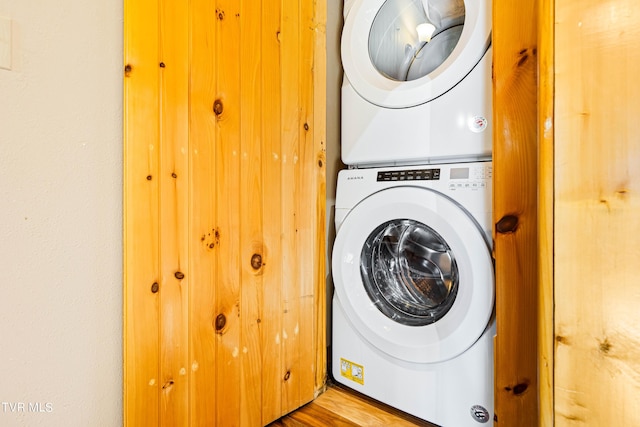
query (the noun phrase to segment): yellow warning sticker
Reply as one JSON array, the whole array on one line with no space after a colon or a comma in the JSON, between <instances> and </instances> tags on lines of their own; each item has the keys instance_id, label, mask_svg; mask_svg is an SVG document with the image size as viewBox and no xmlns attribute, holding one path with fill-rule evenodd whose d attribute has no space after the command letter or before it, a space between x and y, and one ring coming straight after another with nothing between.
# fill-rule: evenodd
<instances>
[{"instance_id":1,"label":"yellow warning sticker","mask_svg":"<svg viewBox=\"0 0 640 427\"><path fill-rule=\"evenodd\" d=\"M364 386L364 367L343 358L340 358L340 370L341 376L360 384Z\"/></svg>"}]
</instances>

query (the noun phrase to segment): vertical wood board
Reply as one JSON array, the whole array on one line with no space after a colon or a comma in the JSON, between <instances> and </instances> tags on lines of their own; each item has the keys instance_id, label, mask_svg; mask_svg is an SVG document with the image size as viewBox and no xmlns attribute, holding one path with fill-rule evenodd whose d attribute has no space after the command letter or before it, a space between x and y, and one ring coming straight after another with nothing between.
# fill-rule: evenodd
<instances>
[{"instance_id":1,"label":"vertical wood board","mask_svg":"<svg viewBox=\"0 0 640 427\"><path fill-rule=\"evenodd\" d=\"M327 5L326 0L314 0L314 11L313 26L314 34L313 57L313 97L314 101L313 110L314 117L313 140L316 156L315 181L314 186L317 190L315 197L315 233L322 231L326 237L326 187L328 170L327 165L326 145L327 133L327 86L326 79L327 59L326 25L327 19ZM315 235L315 250L312 254L316 259L314 266L315 288L316 301L314 305L315 313L315 380L314 388L316 396L324 390L327 378L326 330L328 326L326 319L327 308L326 293L326 275L325 258L327 240Z\"/></svg>"},{"instance_id":2,"label":"vertical wood board","mask_svg":"<svg viewBox=\"0 0 640 427\"><path fill-rule=\"evenodd\" d=\"M298 256L297 239L297 231L302 219L298 210L299 187L296 185L300 167L299 157L300 135L303 119L300 102L301 90L300 70L302 61L300 47L300 14L301 2L297 0L282 0L281 33L280 37L282 69L282 81L287 83L282 86L281 98L282 102L282 126L281 135L283 155L282 159L283 229L283 244L282 263L289 268L283 270L282 302L283 318L283 328L280 336L283 346L283 372L282 403L283 409L290 411L302 405L299 384L299 356L294 334L298 323L300 308L297 303L300 299L300 277L301 265L295 262Z\"/></svg>"},{"instance_id":3,"label":"vertical wood board","mask_svg":"<svg viewBox=\"0 0 640 427\"><path fill-rule=\"evenodd\" d=\"M270 4L262 10L261 36L262 50L261 75L262 95L261 99L263 164L261 172L263 202L261 209L264 223L263 232L264 244L262 257L264 266L261 270L263 283L262 302L262 310L260 328L262 374L262 425L280 417L283 412L282 397L282 386L285 374L283 366L283 350L281 338L281 332L283 328L282 284L283 272L286 267L282 261L283 230L284 214L283 204L282 163L283 156L281 138L281 90L288 83L281 81L281 55L280 50L281 28L281 2L277 1Z\"/></svg>"},{"instance_id":4,"label":"vertical wood board","mask_svg":"<svg viewBox=\"0 0 640 427\"><path fill-rule=\"evenodd\" d=\"M318 238L316 226L318 213L316 204L318 189L316 171L319 167L319 158L314 140L315 131L314 96L314 62L315 24L314 19L315 1L302 1L300 8L300 44L298 48L302 57L299 63L300 87L299 101L301 108L299 131L299 145L298 154L300 166L295 184L298 188L297 213L300 219L297 228L297 240L298 254L308 261L300 265L298 281L299 285L299 315L293 335L299 354L297 375L299 379L300 405L310 401L315 397L315 362L318 349L316 339L318 334L315 313L315 308L318 304L316 290L316 266L318 262L324 262L324 258L319 258L314 252L316 248L315 242ZM316 192L305 191L310 182L313 182Z\"/></svg>"},{"instance_id":5,"label":"vertical wood board","mask_svg":"<svg viewBox=\"0 0 640 427\"><path fill-rule=\"evenodd\" d=\"M190 214L190 356L188 370L190 377L190 425L206 427L216 424L216 393L217 377L216 373L217 355L216 313L217 288L211 284L217 283L217 257L220 252L220 224L217 213L218 197L216 186L217 139L216 122L212 100L216 100L216 89L215 74L217 59L210 51L215 44L216 15L214 3L207 0L192 0L190 18L190 100L189 104Z\"/></svg>"},{"instance_id":6,"label":"vertical wood board","mask_svg":"<svg viewBox=\"0 0 640 427\"><path fill-rule=\"evenodd\" d=\"M125 158L130 162L125 171L125 239L130 239L125 254L125 418L128 425L263 425L310 401L324 385L326 370L324 332L324 181L325 72L323 54L314 50L323 45L325 8L310 0L283 0L277 8L265 2L218 0L209 3L199 0L180 4L159 0L150 3L126 0L135 7L125 26L133 35L126 42L137 44L127 51L145 54L147 70L138 86L125 85ZM128 283L149 276L148 287L132 287ZM143 179L136 182L132 177L143 172ZM155 10L152 20L144 11Z\"/></svg>"},{"instance_id":7,"label":"vertical wood board","mask_svg":"<svg viewBox=\"0 0 640 427\"><path fill-rule=\"evenodd\" d=\"M241 130L240 106L241 102L240 69L242 51L241 41L240 4L237 0L216 0L216 35L212 53L217 59L216 75L217 91L216 98L210 101L217 118L216 135L216 159L215 172L217 203L216 207L220 237L219 252L217 256L215 285L217 297L215 303L215 320L217 339L215 399L216 409L216 425L239 426L242 409L240 402L242 365L239 357L241 349L241 264L242 244L240 240L241 225L240 216Z\"/></svg>"},{"instance_id":8,"label":"vertical wood board","mask_svg":"<svg viewBox=\"0 0 640 427\"><path fill-rule=\"evenodd\" d=\"M539 427L554 426L553 381L554 353L553 256L553 248L554 164L553 160L554 126L554 0L539 0L538 6L539 16L538 47L539 70L538 83L538 136L539 150L538 173L539 178L538 213L539 232L538 237L539 259L538 296L538 343Z\"/></svg>"},{"instance_id":9,"label":"vertical wood board","mask_svg":"<svg viewBox=\"0 0 640 427\"><path fill-rule=\"evenodd\" d=\"M262 410L262 365L260 332L263 289L262 275L264 270L265 248L263 237L263 220L261 207L266 202L262 197L262 187L271 183L263 181L262 170L263 155L262 148L262 53L261 28L262 3L251 0L240 0L240 44L242 51L240 58L240 105L232 107L238 108L241 126L240 133L240 179L239 183L240 195L240 261L241 269L240 282L241 366L240 377L241 387L240 402L241 408L240 425L249 427L261 424Z\"/></svg>"},{"instance_id":10,"label":"vertical wood board","mask_svg":"<svg viewBox=\"0 0 640 427\"><path fill-rule=\"evenodd\" d=\"M554 388L556 425L640 425L640 416L637 407L640 390L640 320L638 282L640 271L640 248L637 237L640 232L640 124L636 118L640 112L640 85L636 84L640 55L640 4L631 0L602 1L589 0L580 2L557 2L556 7L555 79L556 83L555 172L555 316L555 338L556 348Z\"/></svg>"},{"instance_id":11,"label":"vertical wood board","mask_svg":"<svg viewBox=\"0 0 640 427\"><path fill-rule=\"evenodd\" d=\"M495 1L493 7L494 118L494 180L493 184L494 238L497 331L495 343L495 405L496 425L525 427L538 425L537 312L538 285L537 210L537 71L538 3L534 0L517 2Z\"/></svg>"},{"instance_id":12,"label":"vertical wood board","mask_svg":"<svg viewBox=\"0 0 640 427\"><path fill-rule=\"evenodd\" d=\"M188 136L188 46L189 16L188 3L161 0L159 10L159 61L158 66L160 74L160 133L159 138L160 166L158 179L160 187L159 214L160 220L160 288L159 292L160 306L160 357L161 369L159 386L161 394L160 408L161 426L187 426L189 418L189 377L187 373L189 354L189 302L190 272L188 268L189 175Z\"/></svg>"},{"instance_id":13,"label":"vertical wood board","mask_svg":"<svg viewBox=\"0 0 640 427\"><path fill-rule=\"evenodd\" d=\"M124 18L124 134L125 144L123 156L124 162L123 275L123 310L124 314L123 359L124 388L123 405L125 426L136 426L148 423L156 426L159 421L159 385L160 380L158 291L159 287L159 213L158 209L159 187L159 149L158 145L159 129L158 16L158 5L156 0L142 0L125 3Z\"/></svg>"}]
</instances>

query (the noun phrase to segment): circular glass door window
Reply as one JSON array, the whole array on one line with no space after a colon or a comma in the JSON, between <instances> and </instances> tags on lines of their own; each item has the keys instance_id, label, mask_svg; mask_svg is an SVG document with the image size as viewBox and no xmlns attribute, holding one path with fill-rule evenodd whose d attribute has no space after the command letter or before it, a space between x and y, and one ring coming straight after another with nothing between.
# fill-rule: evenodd
<instances>
[{"instance_id":1,"label":"circular glass door window","mask_svg":"<svg viewBox=\"0 0 640 427\"><path fill-rule=\"evenodd\" d=\"M398 81L409 81L423 77L431 73L447 59L457 44L461 36L465 18L464 0L387 0L379 10L373 21L368 41L369 55L374 67L387 78Z\"/></svg>"},{"instance_id":2,"label":"circular glass door window","mask_svg":"<svg viewBox=\"0 0 640 427\"><path fill-rule=\"evenodd\" d=\"M395 321L408 326L422 326L434 323L444 316L454 303L458 288L458 270L455 258L449 246L437 232L428 226L418 221L406 219L399 219L384 223L375 229L366 240L361 253L361 274L367 294L376 307L385 315Z\"/></svg>"}]
</instances>

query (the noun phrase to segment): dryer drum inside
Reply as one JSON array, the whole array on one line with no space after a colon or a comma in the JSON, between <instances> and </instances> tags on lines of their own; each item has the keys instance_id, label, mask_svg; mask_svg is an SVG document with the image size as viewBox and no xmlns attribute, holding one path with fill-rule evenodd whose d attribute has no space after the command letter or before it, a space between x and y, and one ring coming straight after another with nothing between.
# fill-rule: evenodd
<instances>
[{"instance_id":1,"label":"dryer drum inside","mask_svg":"<svg viewBox=\"0 0 640 427\"><path fill-rule=\"evenodd\" d=\"M361 274L364 286L369 297L377 308L390 319L408 326L423 326L436 322L448 312L455 300L459 284L458 266L450 247L436 231L426 225L414 220L406 219L399 219L384 223L375 229L365 241L361 254Z\"/></svg>"},{"instance_id":2,"label":"dryer drum inside","mask_svg":"<svg viewBox=\"0 0 640 427\"><path fill-rule=\"evenodd\" d=\"M456 46L462 33L465 19L465 8L463 0L387 0L379 10L373 21L368 41L369 56L374 67L387 78L398 81L409 81L421 78L431 73L447 59Z\"/></svg>"}]
</instances>

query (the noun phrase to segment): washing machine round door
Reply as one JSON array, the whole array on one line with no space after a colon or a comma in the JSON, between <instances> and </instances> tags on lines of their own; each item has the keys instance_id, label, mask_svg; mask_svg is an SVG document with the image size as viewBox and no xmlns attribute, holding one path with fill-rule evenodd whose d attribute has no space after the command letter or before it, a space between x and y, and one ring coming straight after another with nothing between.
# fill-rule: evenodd
<instances>
[{"instance_id":1,"label":"washing machine round door","mask_svg":"<svg viewBox=\"0 0 640 427\"><path fill-rule=\"evenodd\" d=\"M464 352L479 338L490 321L494 304L494 285L493 264L489 248L478 225L462 207L441 193L420 187L402 186L380 191L366 198L351 210L339 228L334 246L332 261L335 291L347 317L356 330L373 346L391 356L405 361L419 363L432 363L450 359Z\"/></svg>"},{"instance_id":2,"label":"washing machine round door","mask_svg":"<svg viewBox=\"0 0 640 427\"><path fill-rule=\"evenodd\" d=\"M356 92L370 103L387 108L408 108L425 103L445 93L459 83L481 59L489 47L491 35L491 0L356 0L345 18L341 46L341 53L344 72Z\"/></svg>"}]
</instances>

